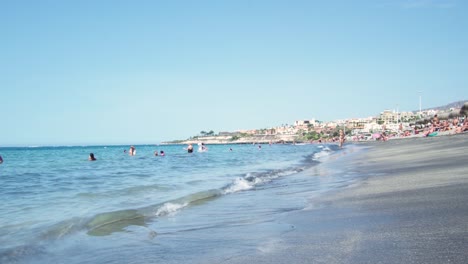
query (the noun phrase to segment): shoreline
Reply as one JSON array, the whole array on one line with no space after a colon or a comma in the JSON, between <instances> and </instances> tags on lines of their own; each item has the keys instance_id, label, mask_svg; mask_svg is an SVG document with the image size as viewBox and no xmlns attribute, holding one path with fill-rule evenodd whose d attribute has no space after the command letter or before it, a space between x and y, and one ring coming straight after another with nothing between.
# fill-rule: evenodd
<instances>
[{"instance_id":1,"label":"shoreline","mask_svg":"<svg viewBox=\"0 0 468 264\"><path fill-rule=\"evenodd\" d=\"M295 135L263 135L261 136L252 136L240 138L241 139L231 140L231 136L215 136L203 137L195 139L179 140L161 142L160 145L184 145L202 143L211 145L240 144L292 144L296 143L301 144L315 144L338 143L338 141L328 140L321 143L316 141L304 140ZM417 138L427 138L421 133L419 134L414 134L409 136L393 137L388 138L386 141L401 140L405 140ZM350 137L346 140L344 144L371 144L374 142L382 142L379 140L358 140L354 141L349 139ZM463 134L468 132L456 133L452 131L445 131L443 132L437 132L437 135L430 137L437 137L454 136L459 134Z\"/></svg>"},{"instance_id":2,"label":"shoreline","mask_svg":"<svg viewBox=\"0 0 468 264\"><path fill-rule=\"evenodd\" d=\"M164 142L161 142L161 145L165 144L166 145L180 145L195 144L203 142L205 144L217 145L228 144L267 144L272 143L276 144L287 143L292 143L297 141L297 135L261 135L256 136L248 136L233 140L232 141L232 136L212 136L202 137L194 139L180 140L176 140Z\"/></svg>"},{"instance_id":3,"label":"shoreline","mask_svg":"<svg viewBox=\"0 0 468 264\"><path fill-rule=\"evenodd\" d=\"M283 235L280 243L272 252L259 252L253 255L231 258L223 263L385 263L465 263L468 258L467 246L468 226L468 168L466 164L466 150L468 146L468 133L432 138L416 138L364 144L368 149L344 159L335 159L323 164L323 166L335 166L337 161L343 168L365 175L356 182L345 188L333 191L311 201L310 208L305 210L286 215L277 221L294 226L294 230Z\"/></svg>"}]
</instances>

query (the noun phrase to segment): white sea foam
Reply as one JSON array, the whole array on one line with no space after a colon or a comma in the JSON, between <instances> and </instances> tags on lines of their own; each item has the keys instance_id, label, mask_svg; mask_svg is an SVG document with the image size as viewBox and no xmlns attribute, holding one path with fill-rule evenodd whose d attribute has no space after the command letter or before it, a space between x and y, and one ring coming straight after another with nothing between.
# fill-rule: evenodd
<instances>
[{"instance_id":1,"label":"white sea foam","mask_svg":"<svg viewBox=\"0 0 468 264\"><path fill-rule=\"evenodd\" d=\"M234 181L230 186L225 189L224 188L223 194L228 194L241 191L250 189L254 187L255 182L256 178L253 182L251 182L243 178L238 178L234 180Z\"/></svg>"},{"instance_id":2,"label":"white sea foam","mask_svg":"<svg viewBox=\"0 0 468 264\"><path fill-rule=\"evenodd\" d=\"M179 210L187 206L188 204L187 202L182 204L172 203L166 203L158 209L155 214L157 216L162 216L166 215L173 214Z\"/></svg>"},{"instance_id":3,"label":"white sea foam","mask_svg":"<svg viewBox=\"0 0 468 264\"><path fill-rule=\"evenodd\" d=\"M298 169L296 170L286 170L278 173L276 177L275 178L286 176L296 173L302 170L301 168L300 170Z\"/></svg>"},{"instance_id":4,"label":"white sea foam","mask_svg":"<svg viewBox=\"0 0 468 264\"><path fill-rule=\"evenodd\" d=\"M249 173L243 178L240 177L236 179L227 187L221 192L224 194L228 194L251 189L258 185L266 183L278 178L290 175L298 172L298 170L286 170L284 171L274 171L269 174L266 174L262 176L255 176Z\"/></svg>"},{"instance_id":5,"label":"white sea foam","mask_svg":"<svg viewBox=\"0 0 468 264\"><path fill-rule=\"evenodd\" d=\"M269 239L259 245L257 249L261 252L264 253L268 253L273 252L276 250L283 244L281 239Z\"/></svg>"},{"instance_id":6,"label":"white sea foam","mask_svg":"<svg viewBox=\"0 0 468 264\"><path fill-rule=\"evenodd\" d=\"M329 156L331 154L331 150L327 147L326 147L321 150L323 151L318 152L313 155L313 159L317 160L318 159L319 159L323 157Z\"/></svg>"}]
</instances>

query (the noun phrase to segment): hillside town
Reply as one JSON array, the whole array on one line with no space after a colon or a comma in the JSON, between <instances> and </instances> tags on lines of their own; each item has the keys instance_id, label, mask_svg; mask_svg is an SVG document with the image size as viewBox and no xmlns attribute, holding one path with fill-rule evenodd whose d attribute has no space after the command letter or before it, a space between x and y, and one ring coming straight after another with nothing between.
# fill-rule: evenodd
<instances>
[{"instance_id":1,"label":"hillside town","mask_svg":"<svg viewBox=\"0 0 468 264\"><path fill-rule=\"evenodd\" d=\"M315 119L303 120L297 120L292 124L285 124L275 127L259 129L241 130L230 132L220 132L216 135L213 131L207 132L202 131L199 136L194 136L185 141L171 142L172 143L189 143L204 142L210 144L223 143L280 143L303 142L319 142L336 141L340 130L343 130L347 141L359 141L376 140L388 138L412 136L416 134L423 133L428 130L434 116L439 116L441 120L446 121L448 126L453 126L451 121L456 118L458 123L462 124L465 116L468 102L462 101L450 104L455 107L445 108L438 108L416 111L383 110L379 115L365 118L354 118L338 120L326 122ZM460 116L461 121L457 120Z\"/></svg>"}]
</instances>

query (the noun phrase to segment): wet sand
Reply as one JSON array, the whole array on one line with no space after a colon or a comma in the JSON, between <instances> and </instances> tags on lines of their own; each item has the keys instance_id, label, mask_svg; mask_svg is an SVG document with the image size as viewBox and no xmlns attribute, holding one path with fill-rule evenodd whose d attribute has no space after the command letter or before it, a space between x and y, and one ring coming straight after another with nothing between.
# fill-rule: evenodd
<instances>
[{"instance_id":1,"label":"wet sand","mask_svg":"<svg viewBox=\"0 0 468 264\"><path fill-rule=\"evenodd\" d=\"M310 208L283 216L277 221L291 225L291 230L272 242L260 248L252 255L245 255L226 259L221 263L412 263L466 263L468 259L468 134L428 138L416 138L383 142L366 143L369 149L357 154L342 158L338 158L321 166L339 166L343 169L366 176L353 185L310 201Z\"/></svg>"}]
</instances>

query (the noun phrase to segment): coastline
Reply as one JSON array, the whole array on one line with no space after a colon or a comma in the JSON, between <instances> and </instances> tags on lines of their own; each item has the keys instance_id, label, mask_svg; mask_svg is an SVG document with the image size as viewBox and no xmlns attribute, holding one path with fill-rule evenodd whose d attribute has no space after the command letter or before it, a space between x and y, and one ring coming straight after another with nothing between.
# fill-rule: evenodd
<instances>
[{"instance_id":1,"label":"coastline","mask_svg":"<svg viewBox=\"0 0 468 264\"><path fill-rule=\"evenodd\" d=\"M235 139L230 136L206 136L184 140L178 140L162 142L159 144L164 145L183 145L203 143L213 145L238 144L293 144L297 143L304 144L318 144L318 140L306 140L295 134L289 135L253 135L245 136ZM420 133L418 134L414 134L407 136L393 136L388 138L387 141L412 139L417 138L423 138L428 137ZM352 140L352 136L346 136L346 142L354 144L371 144L379 140L374 139L360 140ZM453 130L445 131L437 132L436 135L432 135L429 137L441 137L457 135ZM334 141L333 138L325 139L322 143L338 143L336 136Z\"/></svg>"},{"instance_id":2,"label":"coastline","mask_svg":"<svg viewBox=\"0 0 468 264\"><path fill-rule=\"evenodd\" d=\"M309 209L288 214L277 221L293 225L294 230L283 235L272 251L264 252L260 251L253 255L231 258L222 263L400 263L465 263L468 256L467 248L468 226L468 171L466 164L466 150L468 146L468 133L431 138L411 138L404 140L364 143L369 149L350 158L332 160L323 166L331 166L337 165L364 175L358 182L346 188L329 193L311 201Z\"/></svg>"},{"instance_id":3,"label":"coastline","mask_svg":"<svg viewBox=\"0 0 468 264\"><path fill-rule=\"evenodd\" d=\"M284 143L292 143L297 141L298 135L253 135L249 136L246 136L232 141L232 136L209 136L197 138L196 139L180 140L163 142L160 144L180 144L178 145L196 144L202 142L205 144L215 145L224 144L266 144L273 143L277 144Z\"/></svg>"}]
</instances>

